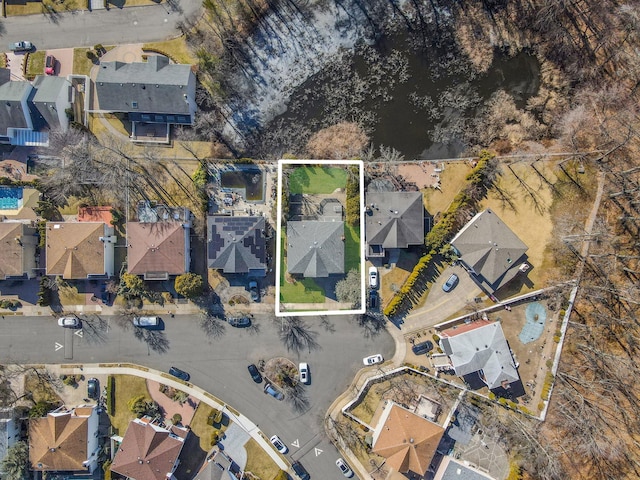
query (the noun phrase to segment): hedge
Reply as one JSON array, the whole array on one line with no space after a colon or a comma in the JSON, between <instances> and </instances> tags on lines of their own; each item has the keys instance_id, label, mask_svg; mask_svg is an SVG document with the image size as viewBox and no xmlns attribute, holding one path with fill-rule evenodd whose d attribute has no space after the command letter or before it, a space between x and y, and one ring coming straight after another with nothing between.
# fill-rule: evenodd
<instances>
[{"instance_id":1,"label":"hedge","mask_svg":"<svg viewBox=\"0 0 640 480\"><path fill-rule=\"evenodd\" d=\"M107 413L111 416L115 415L115 378L110 374L107 379L106 390L106 403Z\"/></svg>"}]
</instances>

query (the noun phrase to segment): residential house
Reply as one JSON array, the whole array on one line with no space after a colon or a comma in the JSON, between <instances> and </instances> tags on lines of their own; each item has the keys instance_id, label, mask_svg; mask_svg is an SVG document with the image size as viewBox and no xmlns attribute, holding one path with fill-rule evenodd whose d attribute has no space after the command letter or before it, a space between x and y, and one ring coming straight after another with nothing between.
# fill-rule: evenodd
<instances>
[{"instance_id":1,"label":"residential house","mask_svg":"<svg viewBox=\"0 0 640 480\"><path fill-rule=\"evenodd\" d=\"M15 412L13 408L2 408L0 411L0 478L4 478L2 468L2 461L5 457L9 448L19 441L21 435L19 422L15 417Z\"/></svg>"},{"instance_id":2,"label":"residential house","mask_svg":"<svg viewBox=\"0 0 640 480\"><path fill-rule=\"evenodd\" d=\"M36 221L38 218L36 211L41 195L39 191L33 188L19 187L0 186L0 219L13 221L14 220L23 222L28 221Z\"/></svg>"},{"instance_id":3,"label":"residential house","mask_svg":"<svg viewBox=\"0 0 640 480\"><path fill-rule=\"evenodd\" d=\"M381 415L373 435L372 452L385 458L387 466L398 472L409 475L414 474L420 477L428 470L444 432L441 426L427 419L413 413L407 409L392 402L387 402Z\"/></svg>"},{"instance_id":4,"label":"residential house","mask_svg":"<svg viewBox=\"0 0 640 480\"><path fill-rule=\"evenodd\" d=\"M108 225L113 225L113 207L109 206L88 206L84 207L79 207L78 209L77 222L102 222Z\"/></svg>"},{"instance_id":5,"label":"residential house","mask_svg":"<svg viewBox=\"0 0 640 480\"><path fill-rule=\"evenodd\" d=\"M52 472L60 471L93 472L97 465L99 449L98 434L99 420L96 405L83 405L69 410L63 406L41 418L34 418L29 420L29 458L32 470Z\"/></svg>"},{"instance_id":6,"label":"residential house","mask_svg":"<svg viewBox=\"0 0 640 480\"><path fill-rule=\"evenodd\" d=\"M116 452L110 470L130 479L141 480L160 480L175 479L174 474L180 462L179 457L189 432L186 428L175 425L165 428L151 422L147 416L141 419L135 419L130 422L125 435Z\"/></svg>"},{"instance_id":7,"label":"residential house","mask_svg":"<svg viewBox=\"0 0 640 480\"><path fill-rule=\"evenodd\" d=\"M312 220L310 221L287 221L286 239L287 273L296 274L309 278L320 278L335 274L345 274L344 221L324 221Z\"/></svg>"},{"instance_id":8,"label":"residential house","mask_svg":"<svg viewBox=\"0 0 640 480\"><path fill-rule=\"evenodd\" d=\"M168 139L170 125L192 125L197 107L195 100L196 78L190 65L172 64L167 57L159 55L150 55L146 62L125 63L118 61L101 63L95 81L95 86L98 107L93 111L105 113L125 113L132 124L132 140L145 135L143 131L145 125L153 125L164 128Z\"/></svg>"},{"instance_id":9,"label":"residential house","mask_svg":"<svg viewBox=\"0 0 640 480\"><path fill-rule=\"evenodd\" d=\"M190 253L190 241L191 213L186 207L169 207L162 205L156 205L149 202L142 202L138 207L138 214L139 222L127 222L127 229L128 273L143 276L145 280L167 280L171 276L180 275L190 271L191 258Z\"/></svg>"},{"instance_id":10,"label":"residential house","mask_svg":"<svg viewBox=\"0 0 640 480\"><path fill-rule=\"evenodd\" d=\"M66 130L70 123L65 110L71 108L73 97L73 90L70 82L63 77L37 76L33 83L26 81L11 81L9 69L0 69L0 128L0 144L6 144L24 146L48 146L48 131L55 129Z\"/></svg>"},{"instance_id":11,"label":"residential house","mask_svg":"<svg viewBox=\"0 0 640 480\"><path fill-rule=\"evenodd\" d=\"M228 480L235 477L230 476L234 473L241 473L238 465L233 462L229 456L220 450L209 456L193 480Z\"/></svg>"},{"instance_id":12,"label":"residential house","mask_svg":"<svg viewBox=\"0 0 640 480\"><path fill-rule=\"evenodd\" d=\"M18 222L0 222L0 247L3 253L0 256L0 280L4 280L14 278L33 278L36 267L36 248L38 241L35 227L29 224Z\"/></svg>"},{"instance_id":13,"label":"residential house","mask_svg":"<svg viewBox=\"0 0 640 480\"><path fill-rule=\"evenodd\" d=\"M529 267L526 254L528 248L512 230L491 210L487 209L474 216L458 233L450 242L458 255L463 266L472 274L479 284L491 294L511 280L520 272L526 272Z\"/></svg>"},{"instance_id":14,"label":"residential house","mask_svg":"<svg viewBox=\"0 0 640 480\"><path fill-rule=\"evenodd\" d=\"M445 454L432 480L493 480L495 478L480 470L475 466L466 461L461 461Z\"/></svg>"},{"instance_id":15,"label":"residential house","mask_svg":"<svg viewBox=\"0 0 640 480\"><path fill-rule=\"evenodd\" d=\"M368 258L385 257L387 249L403 249L413 245L423 245L425 238L425 228L424 223L425 213L422 192L370 192L366 194L365 227L366 254Z\"/></svg>"},{"instance_id":16,"label":"residential house","mask_svg":"<svg viewBox=\"0 0 640 480\"><path fill-rule=\"evenodd\" d=\"M208 258L208 268L221 270L226 274L247 274L252 277L265 277L267 265L266 258L265 217L224 216L209 216L207 220L208 244L207 250Z\"/></svg>"},{"instance_id":17,"label":"residential house","mask_svg":"<svg viewBox=\"0 0 640 480\"><path fill-rule=\"evenodd\" d=\"M116 240L113 227L103 222L46 222L46 274L60 276L64 279L79 279L112 277L114 273L114 247Z\"/></svg>"},{"instance_id":18,"label":"residential house","mask_svg":"<svg viewBox=\"0 0 640 480\"><path fill-rule=\"evenodd\" d=\"M520 381L517 367L501 326L500 322L491 322L487 320L480 320L447 329L440 333L440 346L449 359L456 375L464 378L472 387L478 384L478 380L495 393L500 393L511 388L512 384Z\"/></svg>"}]
</instances>

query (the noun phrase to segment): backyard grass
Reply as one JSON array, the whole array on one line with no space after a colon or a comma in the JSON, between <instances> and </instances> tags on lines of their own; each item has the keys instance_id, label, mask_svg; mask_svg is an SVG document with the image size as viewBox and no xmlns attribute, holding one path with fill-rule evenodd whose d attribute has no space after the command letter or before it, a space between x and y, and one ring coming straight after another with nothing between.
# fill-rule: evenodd
<instances>
[{"instance_id":1,"label":"backyard grass","mask_svg":"<svg viewBox=\"0 0 640 480\"><path fill-rule=\"evenodd\" d=\"M198 59L190 52L186 44L185 37L182 36L171 40L159 42L147 43L143 45L143 51L147 49L155 49L168 55L176 62L186 64L196 64Z\"/></svg>"},{"instance_id":2,"label":"backyard grass","mask_svg":"<svg viewBox=\"0 0 640 480\"><path fill-rule=\"evenodd\" d=\"M244 446L247 454L247 463L244 470L251 472L262 480L272 480L280 473L280 469L276 463L271 458L260 446L255 439L251 438Z\"/></svg>"},{"instance_id":3,"label":"backyard grass","mask_svg":"<svg viewBox=\"0 0 640 480\"><path fill-rule=\"evenodd\" d=\"M337 188L346 188L347 171L341 168L331 167L307 166L296 166L289 174L289 190L291 194L332 194Z\"/></svg>"},{"instance_id":4,"label":"backyard grass","mask_svg":"<svg viewBox=\"0 0 640 480\"><path fill-rule=\"evenodd\" d=\"M422 190L426 210L432 215L445 211L455 196L466 184L465 178L471 170L471 166L464 162L445 163L445 169L439 174L440 178L441 190L430 188Z\"/></svg>"},{"instance_id":5,"label":"backyard grass","mask_svg":"<svg viewBox=\"0 0 640 480\"><path fill-rule=\"evenodd\" d=\"M28 61L26 75L27 78L33 78L37 75L43 75L44 73L45 51L35 51L37 52L30 53L28 57Z\"/></svg>"},{"instance_id":6,"label":"backyard grass","mask_svg":"<svg viewBox=\"0 0 640 480\"><path fill-rule=\"evenodd\" d=\"M286 235L283 229L282 235L281 252L280 285L280 301L284 303L324 303L326 299L324 289L317 285L313 279L307 278L299 280L294 283L288 283L286 280L286 259L284 246L286 242Z\"/></svg>"},{"instance_id":7,"label":"backyard grass","mask_svg":"<svg viewBox=\"0 0 640 480\"><path fill-rule=\"evenodd\" d=\"M110 416L111 424L117 431L120 436L124 435L129 423L135 416L129 409L127 403L133 397L144 395L150 400L150 395L147 388L146 380L142 377L126 375L114 375L114 390L113 394L115 399L115 411L113 416Z\"/></svg>"},{"instance_id":8,"label":"backyard grass","mask_svg":"<svg viewBox=\"0 0 640 480\"><path fill-rule=\"evenodd\" d=\"M345 272L348 272L353 269L358 270L360 269L361 260L360 239L360 234L359 227L355 227L345 224Z\"/></svg>"}]
</instances>

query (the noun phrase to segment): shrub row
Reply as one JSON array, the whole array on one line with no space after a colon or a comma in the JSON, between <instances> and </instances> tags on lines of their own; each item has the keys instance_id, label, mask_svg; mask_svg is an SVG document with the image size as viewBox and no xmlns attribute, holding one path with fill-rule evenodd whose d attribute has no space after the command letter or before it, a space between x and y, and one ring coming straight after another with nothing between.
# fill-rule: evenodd
<instances>
[{"instance_id":1,"label":"shrub row","mask_svg":"<svg viewBox=\"0 0 640 480\"><path fill-rule=\"evenodd\" d=\"M428 266L436 252L433 250L420 258L418 262L414 267L411 273L401 288L383 310L384 315L391 316L397 313L407 298L407 294L412 291L414 286Z\"/></svg>"},{"instance_id":2,"label":"shrub row","mask_svg":"<svg viewBox=\"0 0 640 480\"><path fill-rule=\"evenodd\" d=\"M347 223L352 226L358 226L360 222L360 199L359 180L358 173L359 175L358 167L349 167L349 172L346 183L346 210L345 214Z\"/></svg>"},{"instance_id":3,"label":"shrub row","mask_svg":"<svg viewBox=\"0 0 640 480\"><path fill-rule=\"evenodd\" d=\"M553 384L554 380L554 376L551 372L547 372L544 383L542 388L541 397L544 400L548 400L552 384Z\"/></svg>"},{"instance_id":4,"label":"shrub row","mask_svg":"<svg viewBox=\"0 0 640 480\"><path fill-rule=\"evenodd\" d=\"M107 379L106 390L106 403L107 413L111 416L115 415L115 378L110 374Z\"/></svg>"}]
</instances>

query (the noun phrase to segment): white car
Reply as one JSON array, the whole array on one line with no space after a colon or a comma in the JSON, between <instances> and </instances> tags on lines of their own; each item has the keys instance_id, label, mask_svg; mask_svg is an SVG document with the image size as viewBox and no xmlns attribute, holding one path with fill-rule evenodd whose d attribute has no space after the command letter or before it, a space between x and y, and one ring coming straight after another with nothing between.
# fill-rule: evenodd
<instances>
[{"instance_id":1,"label":"white car","mask_svg":"<svg viewBox=\"0 0 640 480\"><path fill-rule=\"evenodd\" d=\"M350 478L354 476L353 472L350 468L342 458L340 458L336 460L336 465L340 470L345 477Z\"/></svg>"},{"instance_id":2,"label":"white car","mask_svg":"<svg viewBox=\"0 0 640 480\"><path fill-rule=\"evenodd\" d=\"M377 355L372 355L364 358L362 363L366 366L368 366L378 364L383 362L383 356L380 354L375 354Z\"/></svg>"},{"instance_id":3,"label":"white car","mask_svg":"<svg viewBox=\"0 0 640 480\"><path fill-rule=\"evenodd\" d=\"M302 361L299 365L299 378L300 382L304 384L308 384L310 379L309 376L309 368L307 363L303 362Z\"/></svg>"},{"instance_id":4,"label":"white car","mask_svg":"<svg viewBox=\"0 0 640 480\"><path fill-rule=\"evenodd\" d=\"M378 272L376 267L372 265L369 269L369 287L374 289L377 288L378 284Z\"/></svg>"},{"instance_id":5,"label":"white car","mask_svg":"<svg viewBox=\"0 0 640 480\"><path fill-rule=\"evenodd\" d=\"M62 317L58 319L58 325L63 327L70 328L79 328L81 325L80 319L76 317L65 316L67 317Z\"/></svg>"},{"instance_id":6,"label":"white car","mask_svg":"<svg viewBox=\"0 0 640 480\"><path fill-rule=\"evenodd\" d=\"M273 435L270 439L270 441L273 445L280 453L285 454L289 451L287 447L281 440L277 435Z\"/></svg>"}]
</instances>

